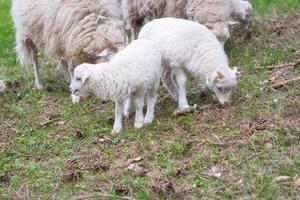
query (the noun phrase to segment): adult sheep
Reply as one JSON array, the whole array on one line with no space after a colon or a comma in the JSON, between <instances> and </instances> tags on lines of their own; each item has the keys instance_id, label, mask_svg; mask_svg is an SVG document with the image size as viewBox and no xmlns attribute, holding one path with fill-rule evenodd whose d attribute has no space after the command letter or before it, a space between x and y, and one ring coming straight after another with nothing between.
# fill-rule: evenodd
<instances>
[{"instance_id":1,"label":"adult sheep","mask_svg":"<svg viewBox=\"0 0 300 200\"><path fill-rule=\"evenodd\" d=\"M124 17L127 22L132 28L132 34L133 38L136 38L139 28L145 22L150 21L154 19L166 17L171 17L188 19L194 21L201 23L208 27L216 36L223 45L226 42L230 36L229 27L230 25L235 24L232 19L236 20L240 20L242 18L241 13L243 13L245 8L243 0L123 0L122 5L124 11ZM251 8L247 10L248 16L251 12Z\"/></svg>"},{"instance_id":2,"label":"adult sheep","mask_svg":"<svg viewBox=\"0 0 300 200\"><path fill-rule=\"evenodd\" d=\"M33 65L35 77L35 87L39 89L44 88L40 77L38 59L38 49L43 49L47 55L57 55L61 60L61 64L65 72L65 75L68 81L72 79L74 67L84 62L95 63L103 49L109 49L110 53L117 51L125 46L125 35L123 22L121 20L121 9L118 0L55 0L13 0L11 12L16 30L16 49L20 63L24 66ZM106 56L110 55L106 51Z\"/></svg>"}]
</instances>

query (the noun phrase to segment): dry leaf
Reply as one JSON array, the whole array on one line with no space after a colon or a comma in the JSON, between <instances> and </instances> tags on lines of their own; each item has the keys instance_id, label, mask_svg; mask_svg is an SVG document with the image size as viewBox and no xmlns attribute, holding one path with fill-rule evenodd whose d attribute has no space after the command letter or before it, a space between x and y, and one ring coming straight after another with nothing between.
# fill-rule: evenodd
<instances>
[{"instance_id":1,"label":"dry leaf","mask_svg":"<svg viewBox=\"0 0 300 200\"><path fill-rule=\"evenodd\" d=\"M65 119L64 121L60 121L56 124L61 125L67 124L66 123L67 121Z\"/></svg>"},{"instance_id":2,"label":"dry leaf","mask_svg":"<svg viewBox=\"0 0 300 200\"><path fill-rule=\"evenodd\" d=\"M103 138L100 138L98 141L101 143L105 143L107 140Z\"/></svg>"},{"instance_id":3,"label":"dry leaf","mask_svg":"<svg viewBox=\"0 0 300 200\"><path fill-rule=\"evenodd\" d=\"M133 159L134 162L138 162L142 161L143 158L142 157L138 157Z\"/></svg>"},{"instance_id":4,"label":"dry leaf","mask_svg":"<svg viewBox=\"0 0 300 200\"><path fill-rule=\"evenodd\" d=\"M209 171L207 175L213 177L220 178L222 175L221 170L218 168L214 166L209 170Z\"/></svg>"},{"instance_id":5,"label":"dry leaf","mask_svg":"<svg viewBox=\"0 0 300 200\"><path fill-rule=\"evenodd\" d=\"M275 181L280 182L288 180L290 177L286 176L279 176L277 177L276 177Z\"/></svg>"},{"instance_id":6,"label":"dry leaf","mask_svg":"<svg viewBox=\"0 0 300 200\"><path fill-rule=\"evenodd\" d=\"M294 185L295 187L300 189L300 176L298 176L295 180Z\"/></svg>"},{"instance_id":7,"label":"dry leaf","mask_svg":"<svg viewBox=\"0 0 300 200\"><path fill-rule=\"evenodd\" d=\"M129 164L128 169L134 173L134 175L139 176L144 176L146 172L145 173L144 169L137 164L134 163L130 165Z\"/></svg>"}]
</instances>

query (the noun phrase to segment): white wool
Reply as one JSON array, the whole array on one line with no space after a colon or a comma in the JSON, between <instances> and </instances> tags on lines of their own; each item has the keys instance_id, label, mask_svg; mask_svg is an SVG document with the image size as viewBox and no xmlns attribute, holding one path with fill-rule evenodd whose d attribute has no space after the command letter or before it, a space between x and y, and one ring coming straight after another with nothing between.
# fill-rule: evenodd
<instances>
[{"instance_id":1,"label":"white wool","mask_svg":"<svg viewBox=\"0 0 300 200\"><path fill-rule=\"evenodd\" d=\"M110 62L104 63L100 63L95 65L89 64L83 64L75 68L75 72L74 77L76 78L77 73L80 69L80 73L85 72L89 73L89 81L85 84L85 88L92 90L101 100L117 100L115 99L125 100L129 94L144 90L145 91L151 88L160 79L161 61L160 49L150 41L146 40L136 40L129 45L123 50L118 53Z\"/></svg>"},{"instance_id":2,"label":"white wool","mask_svg":"<svg viewBox=\"0 0 300 200\"><path fill-rule=\"evenodd\" d=\"M13 0L11 12L16 32L16 49L20 63L24 66L33 65L35 70L36 86L42 86L39 76L37 56L37 49L42 49L49 56L55 55L62 60L62 63L73 76L73 70L75 66L85 62L91 63L95 63L98 54L105 48L110 47L113 51L117 51L125 46L125 38L123 22L121 20L121 10L120 3L116 0L86 0L84 1L78 0Z\"/></svg>"},{"instance_id":3,"label":"white wool","mask_svg":"<svg viewBox=\"0 0 300 200\"><path fill-rule=\"evenodd\" d=\"M127 22L132 28L132 34L135 38L137 34L139 28L143 23L154 19L166 17L171 17L187 19L201 23L208 27L217 37L222 44L226 42L230 36L229 27L232 23L231 22L231 7L230 0L123 0L123 7L124 17ZM234 7L238 13L239 8ZM241 0L232 0L235 1L243 1Z\"/></svg>"},{"instance_id":4,"label":"white wool","mask_svg":"<svg viewBox=\"0 0 300 200\"><path fill-rule=\"evenodd\" d=\"M163 58L168 60L169 64L172 68L187 68L194 76L199 78L204 81L206 77L219 67L226 71L229 69L227 57L222 47L213 34L204 26L195 22L181 19L169 18L162 18L150 22L143 27L139 35L139 39L149 39L159 43L163 53Z\"/></svg>"},{"instance_id":5,"label":"white wool","mask_svg":"<svg viewBox=\"0 0 300 200\"><path fill-rule=\"evenodd\" d=\"M3 80L0 80L0 95L4 94L6 92L6 88L7 89L5 84Z\"/></svg>"},{"instance_id":6,"label":"white wool","mask_svg":"<svg viewBox=\"0 0 300 200\"><path fill-rule=\"evenodd\" d=\"M139 38L144 39L149 39L159 43L162 50L164 67L164 71L169 70L166 68L171 68L174 73L178 73L177 80L179 76L185 79L183 71L187 70L196 78L204 82L209 78L214 78L217 70L225 76L225 80L229 79L229 83L225 83L223 84L236 85L236 74L229 67L227 57L222 46L218 41L215 36L208 28L198 23L182 19L168 18L162 18L150 22L143 27L139 35ZM172 94L176 100L176 94Z\"/></svg>"},{"instance_id":7,"label":"white wool","mask_svg":"<svg viewBox=\"0 0 300 200\"><path fill-rule=\"evenodd\" d=\"M140 39L133 42L123 50L116 54L114 58L110 62L93 65L91 64L83 64L75 68L74 74L74 78L70 86L72 93L78 96L82 93L91 91L102 100L111 100L116 102L116 117L113 132L120 132L122 126L120 116L124 111L122 105L127 98L135 101L139 101L138 106L136 106L136 114L135 127L140 128L144 122L142 111L143 104L143 100L146 94L148 95L148 107L145 119L145 123L151 123L153 119L153 115L157 89L159 85L161 74L161 55L160 48L153 42L149 40L144 40ZM80 99L72 97L75 104Z\"/></svg>"}]
</instances>

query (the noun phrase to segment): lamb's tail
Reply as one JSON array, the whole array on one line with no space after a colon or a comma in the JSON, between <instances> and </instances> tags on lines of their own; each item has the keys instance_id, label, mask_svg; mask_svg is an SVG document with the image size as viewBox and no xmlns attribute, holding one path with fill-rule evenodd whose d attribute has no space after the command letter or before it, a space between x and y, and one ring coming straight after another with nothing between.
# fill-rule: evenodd
<instances>
[{"instance_id":1,"label":"lamb's tail","mask_svg":"<svg viewBox=\"0 0 300 200\"><path fill-rule=\"evenodd\" d=\"M17 32L16 39L16 45L15 49L18 56L18 60L23 67L26 67L30 65L31 63L31 59L32 45L33 43L31 39L29 38L22 38Z\"/></svg>"}]
</instances>

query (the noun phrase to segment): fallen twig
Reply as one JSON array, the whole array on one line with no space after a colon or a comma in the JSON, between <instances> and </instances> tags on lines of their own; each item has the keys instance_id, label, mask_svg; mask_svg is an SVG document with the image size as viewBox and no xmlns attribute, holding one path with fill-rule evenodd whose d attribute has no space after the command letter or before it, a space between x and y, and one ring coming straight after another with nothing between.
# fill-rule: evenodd
<instances>
[{"instance_id":1,"label":"fallen twig","mask_svg":"<svg viewBox=\"0 0 300 200\"><path fill-rule=\"evenodd\" d=\"M287 80L273 84L270 86L273 88L278 88L284 86L285 86L292 83L299 82L300 81L300 77L297 77L289 80Z\"/></svg>"},{"instance_id":2,"label":"fallen twig","mask_svg":"<svg viewBox=\"0 0 300 200\"><path fill-rule=\"evenodd\" d=\"M263 153L256 153L248 157L244 160L237 164L236 167L238 167L253 159L254 158L259 155Z\"/></svg>"},{"instance_id":3,"label":"fallen twig","mask_svg":"<svg viewBox=\"0 0 300 200\"><path fill-rule=\"evenodd\" d=\"M209 140L206 139L205 141L211 145L222 146L228 146L232 144L234 144L230 142L228 143L216 142Z\"/></svg>"},{"instance_id":4,"label":"fallen twig","mask_svg":"<svg viewBox=\"0 0 300 200\"><path fill-rule=\"evenodd\" d=\"M97 193L95 194L84 196L74 198L77 200L83 200L88 199L99 198L103 197L101 198L110 198L119 199L130 200L134 200L133 198L129 197L116 196L103 193Z\"/></svg>"},{"instance_id":5,"label":"fallen twig","mask_svg":"<svg viewBox=\"0 0 300 200\"><path fill-rule=\"evenodd\" d=\"M256 69L268 69L281 68L291 66L295 66L299 64L300 64L300 59L298 60L297 60L293 62L285 63L276 65L264 66L260 66L253 68Z\"/></svg>"}]
</instances>

